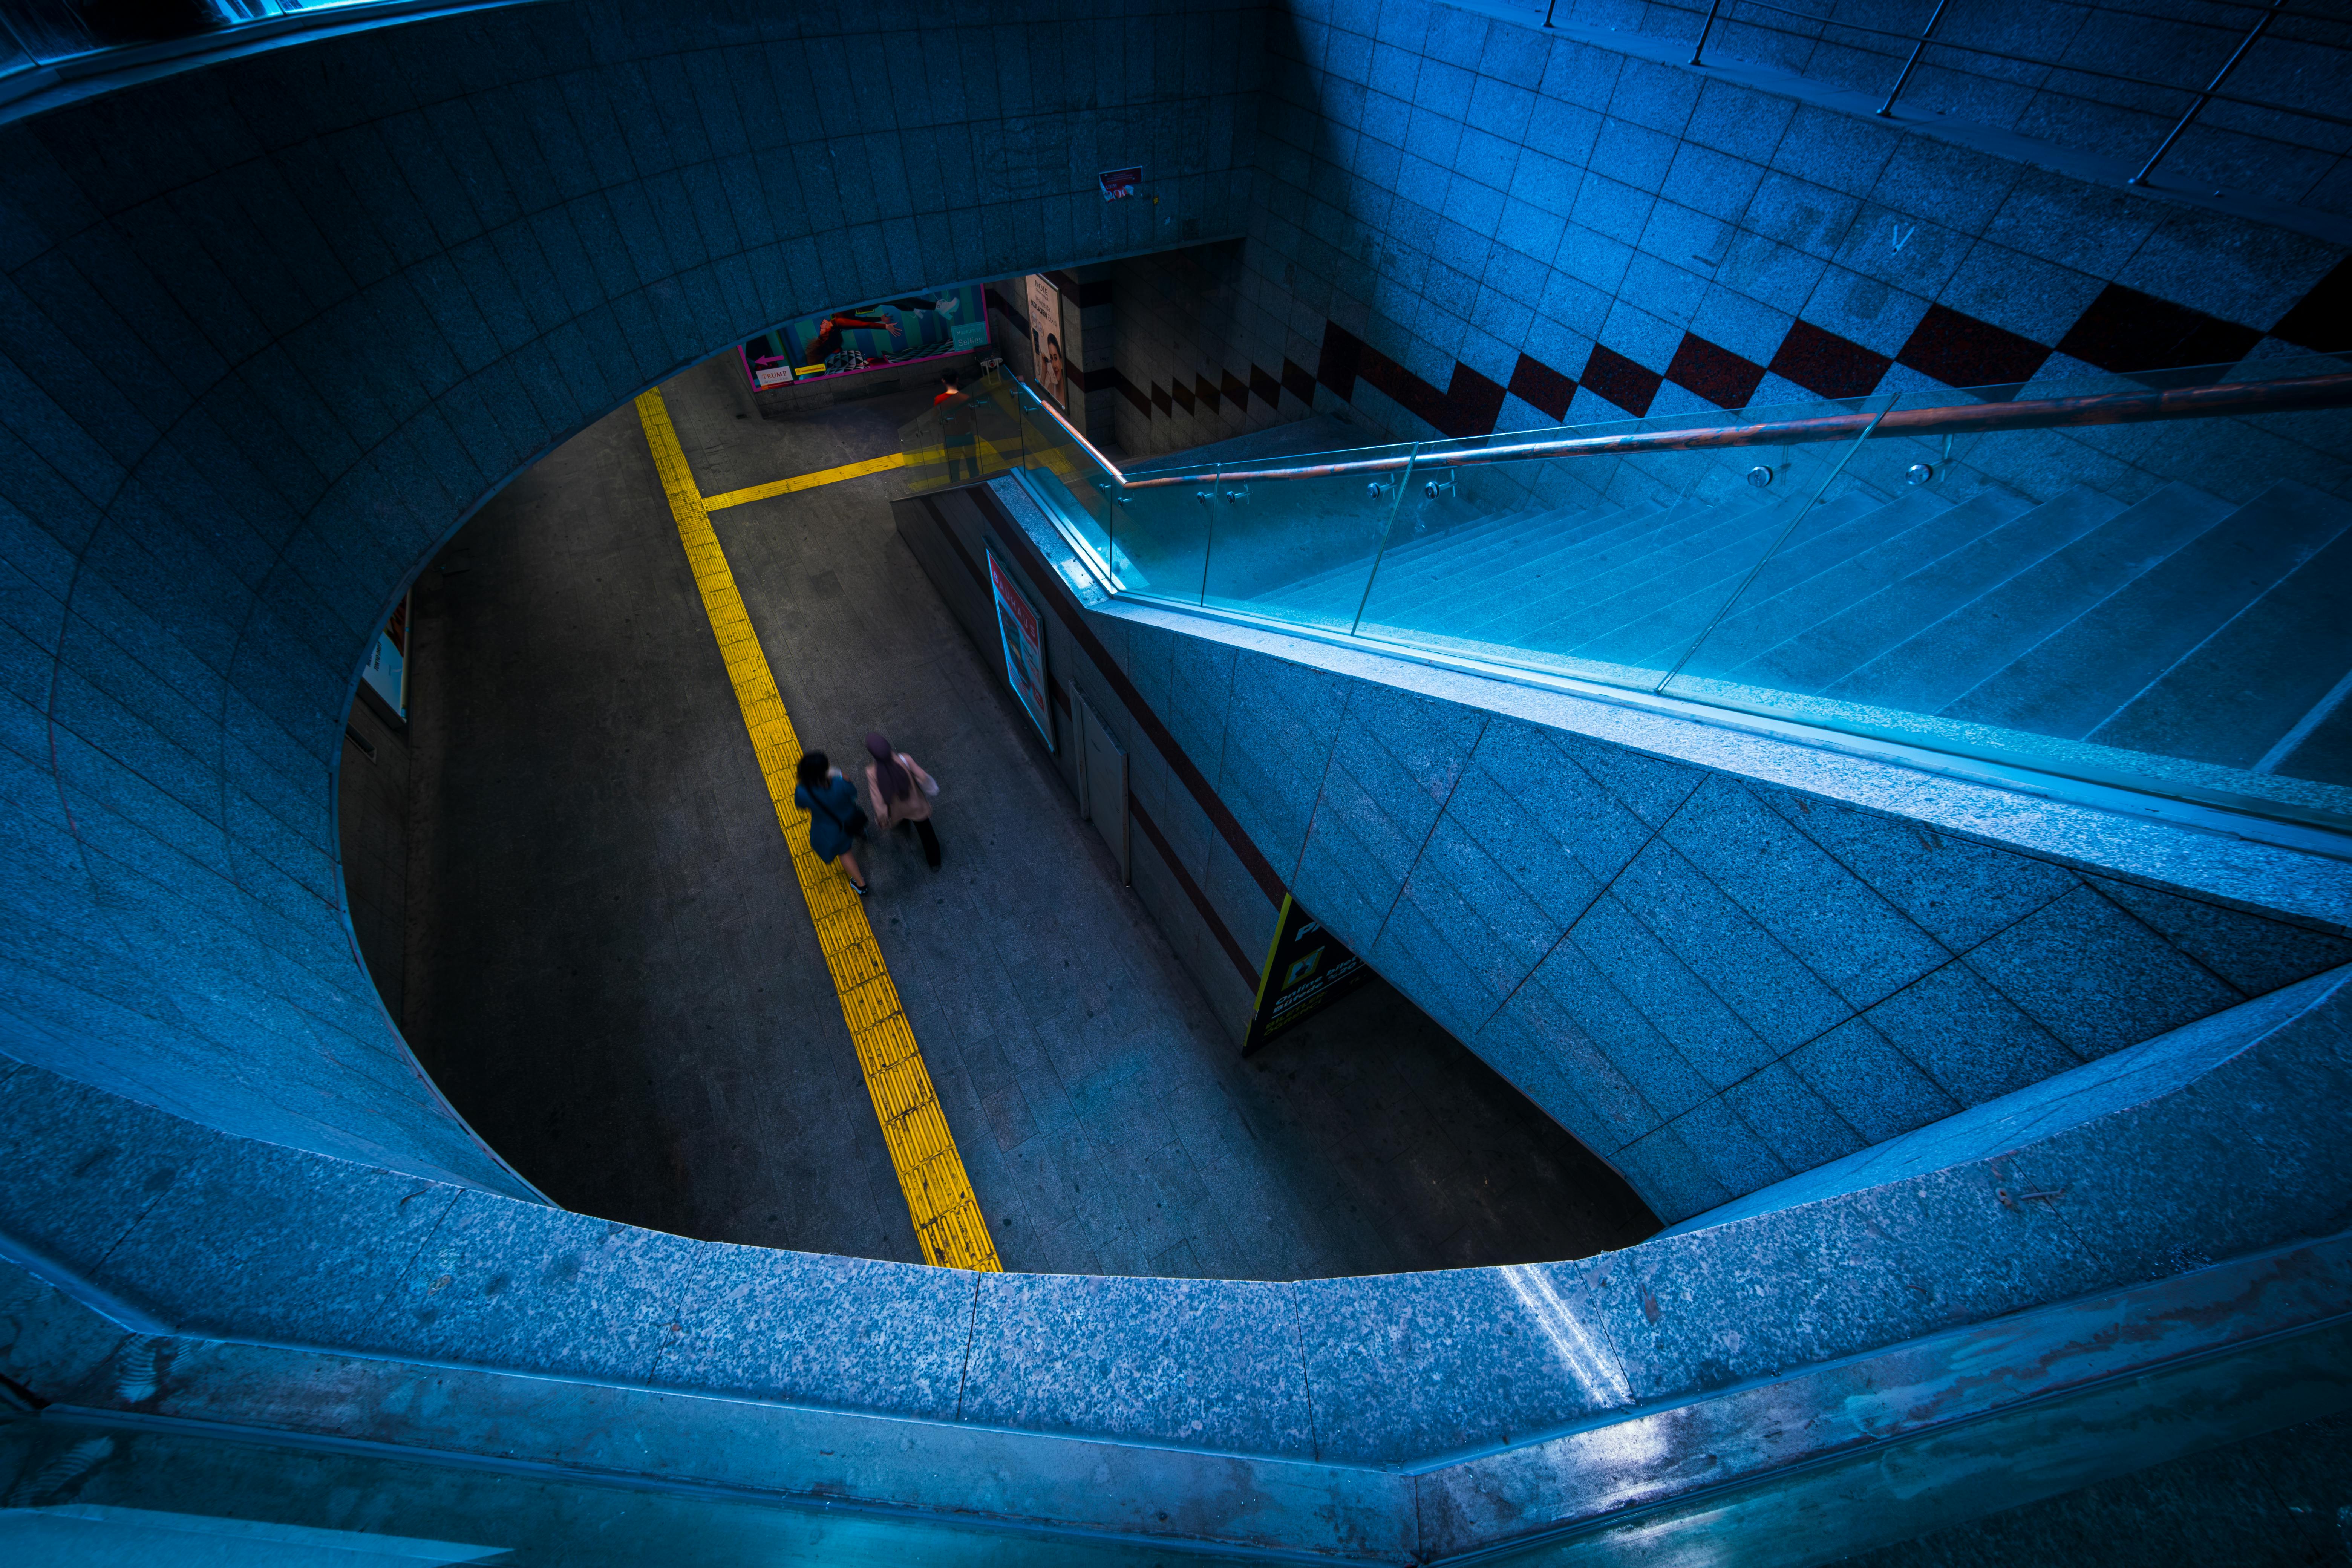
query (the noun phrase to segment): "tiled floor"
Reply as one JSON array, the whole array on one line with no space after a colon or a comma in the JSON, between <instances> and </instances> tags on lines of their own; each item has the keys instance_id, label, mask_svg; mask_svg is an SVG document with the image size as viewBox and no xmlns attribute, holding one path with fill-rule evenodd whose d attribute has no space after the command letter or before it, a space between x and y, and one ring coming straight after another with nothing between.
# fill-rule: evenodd
<instances>
[{"instance_id":1,"label":"tiled floor","mask_svg":"<svg viewBox=\"0 0 2352 1568\"><path fill-rule=\"evenodd\" d=\"M477 1128L560 1203L700 1237L914 1259L917 1247L761 781L633 412L622 409L548 458L467 525L416 594L416 804L406 1011L421 1056ZM1024 721L893 532L888 473L719 510L713 521L803 741L854 757L867 729L881 728L939 775L943 869L930 874L910 841L873 850L871 916L1007 1268L1285 1279L1570 1257L1635 1241L1656 1224L1621 1181L1387 986L1376 984L1245 1065L1026 734ZM709 495L877 455L929 395L922 390L789 423L760 422L725 359L663 389L700 489Z\"/></svg>"}]
</instances>

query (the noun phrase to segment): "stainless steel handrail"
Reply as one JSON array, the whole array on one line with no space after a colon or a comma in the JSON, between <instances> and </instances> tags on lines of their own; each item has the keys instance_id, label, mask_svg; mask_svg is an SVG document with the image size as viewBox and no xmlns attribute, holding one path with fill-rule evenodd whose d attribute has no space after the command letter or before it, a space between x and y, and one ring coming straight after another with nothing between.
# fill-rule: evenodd
<instances>
[{"instance_id":1,"label":"stainless steel handrail","mask_svg":"<svg viewBox=\"0 0 2352 1568\"><path fill-rule=\"evenodd\" d=\"M1419 464L1465 467L1505 462L1647 452L1801 444L1863 437L1912 437L2158 421L2352 406L2352 372L2275 381L2232 383L2156 392L2095 394L2066 397L1895 410L1882 416L1865 412L1611 436L1555 437L1528 442L1418 453ZM1276 481L1396 471L1417 460L1411 454L1293 468L1224 472L1225 480ZM1130 480L1112 468L1125 489L1139 489L1200 482L1201 473L1156 474Z\"/></svg>"},{"instance_id":2,"label":"stainless steel handrail","mask_svg":"<svg viewBox=\"0 0 2352 1568\"><path fill-rule=\"evenodd\" d=\"M2200 110L2205 102L2220 101L2340 125L2352 126L2352 119L2313 109L2281 104L2268 100L2248 98L2185 85L2059 61L2047 60L1977 45L1964 44L1930 37L1934 26L1932 19L1927 32L1913 34L1823 16L1762 0L1737 0L1739 5L1791 17L1822 26L1899 40L1915 45L1914 63L1919 47L1935 47L2049 70L2182 94L2196 100ZM2282 10L2267 13L2231 58L2231 68L2276 16L2290 16L2323 21L2345 20ZM2352 52L2352 45L2320 39L2297 39L2301 44L2344 52ZM1786 36L1800 37L1790 29L1759 22L1744 22L1740 25L1762 26ZM1700 45L1703 49L1706 34L1713 32L1717 6L1711 6ZM1700 65L1699 51L1695 48L1692 65ZM1907 80L1911 68L1906 66L1902 76ZM1899 92L1904 81L1898 81L1895 91ZM2230 68L2226 66L2221 75L2227 76ZM2186 129L2185 121L2173 134ZM1890 94L1888 101L1890 109L1894 95ZM2215 88L2221 77L2216 76ZM2167 138L2166 148L2173 138ZM2199 24L2211 28L2212 24Z\"/></svg>"}]
</instances>

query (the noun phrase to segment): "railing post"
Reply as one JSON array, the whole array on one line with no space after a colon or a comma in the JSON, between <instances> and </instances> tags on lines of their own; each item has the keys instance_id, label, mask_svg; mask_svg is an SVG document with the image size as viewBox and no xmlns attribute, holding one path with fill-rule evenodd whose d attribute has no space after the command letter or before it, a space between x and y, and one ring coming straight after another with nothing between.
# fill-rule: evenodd
<instances>
[{"instance_id":1,"label":"railing post","mask_svg":"<svg viewBox=\"0 0 2352 1568\"><path fill-rule=\"evenodd\" d=\"M2132 185L2144 185L2158 163L2183 132L2189 127L2252 45L2262 37L2283 5L2284 0L2272 0L2270 8L2262 15L2237 48L2161 142L2140 171L2126 183Z\"/></svg>"},{"instance_id":2,"label":"railing post","mask_svg":"<svg viewBox=\"0 0 2352 1568\"><path fill-rule=\"evenodd\" d=\"M1893 106L1912 74L1927 43L1931 39L1948 0L1938 0L1936 7L1885 102L1877 112L1880 117L1891 118Z\"/></svg>"},{"instance_id":3,"label":"railing post","mask_svg":"<svg viewBox=\"0 0 2352 1568\"><path fill-rule=\"evenodd\" d=\"M1720 8L1722 0L1712 0L1698 39L1695 47L1690 64L1695 67L1700 65L1704 48Z\"/></svg>"},{"instance_id":4,"label":"railing post","mask_svg":"<svg viewBox=\"0 0 2352 1568\"><path fill-rule=\"evenodd\" d=\"M1552 26L1553 14L1558 0L1548 0L1546 16L1542 25L1547 30Z\"/></svg>"},{"instance_id":5,"label":"railing post","mask_svg":"<svg viewBox=\"0 0 2352 1568\"><path fill-rule=\"evenodd\" d=\"M1357 635L1379 570L1414 471L1421 442L1415 442L1408 455L1406 465L1399 473L1395 487L1395 495L1380 537L1380 544L1368 573L1366 584L1349 630L1350 636Z\"/></svg>"}]
</instances>

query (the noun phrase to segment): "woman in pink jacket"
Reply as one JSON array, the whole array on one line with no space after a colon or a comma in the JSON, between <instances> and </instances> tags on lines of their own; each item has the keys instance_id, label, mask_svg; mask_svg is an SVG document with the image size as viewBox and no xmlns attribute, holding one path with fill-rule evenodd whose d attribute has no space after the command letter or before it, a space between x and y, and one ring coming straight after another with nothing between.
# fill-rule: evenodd
<instances>
[{"instance_id":1,"label":"woman in pink jacket","mask_svg":"<svg viewBox=\"0 0 2352 1568\"><path fill-rule=\"evenodd\" d=\"M866 736L866 748L873 758L866 769L873 819L877 828L903 827L910 823L921 842L927 864L935 871L941 864L941 851L930 819L930 797L939 793L936 782L907 753L894 752L887 739L877 731Z\"/></svg>"}]
</instances>

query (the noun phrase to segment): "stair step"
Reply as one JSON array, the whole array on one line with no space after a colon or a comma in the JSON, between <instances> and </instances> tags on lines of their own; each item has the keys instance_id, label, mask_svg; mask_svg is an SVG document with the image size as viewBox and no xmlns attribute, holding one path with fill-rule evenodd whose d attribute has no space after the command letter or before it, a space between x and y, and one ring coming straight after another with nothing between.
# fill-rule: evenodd
<instances>
[{"instance_id":1,"label":"stair step","mask_svg":"<svg viewBox=\"0 0 2352 1568\"><path fill-rule=\"evenodd\" d=\"M2027 563L1982 593L1949 605L1942 616L1826 688L1824 696L1926 713L1934 713L2211 528L2231 510L2226 502L2185 486L2167 485L2067 544Z\"/></svg>"},{"instance_id":2,"label":"stair step","mask_svg":"<svg viewBox=\"0 0 2352 1568\"><path fill-rule=\"evenodd\" d=\"M2240 767L2252 767L2320 702L2352 667L2352 532L2344 532L2181 658L2115 716L2085 737L2095 742Z\"/></svg>"},{"instance_id":3,"label":"stair step","mask_svg":"<svg viewBox=\"0 0 2352 1568\"><path fill-rule=\"evenodd\" d=\"M1874 521L1892 511L1918 510L1919 493L1912 492L1890 504L1864 493L1851 493L1811 509L1781 546L1759 564L1739 565L1730 573L1691 582L1686 595L1604 635L1603 638L1579 650L1582 656L1644 668L1661 668L1675 663L1736 592L1743 602L1754 602L1759 593L1771 597L1773 585L1818 570L1830 559L1849 556L1874 536Z\"/></svg>"},{"instance_id":4,"label":"stair step","mask_svg":"<svg viewBox=\"0 0 2352 1568\"><path fill-rule=\"evenodd\" d=\"M1685 667L1692 675L1718 676L1792 637L1800 636L1876 591L2006 523L2026 510L2029 503L1989 489L1923 518L1899 501L1872 511L1831 537L1858 534L1862 547L1775 593L1752 593L1717 627Z\"/></svg>"},{"instance_id":5,"label":"stair step","mask_svg":"<svg viewBox=\"0 0 2352 1568\"><path fill-rule=\"evenodd\" d=\"M2270 772L2284 776L2340 785L2352 784L2352 677L2347 677L2305 719L2307 725L2301 733L2281 741L2264 759Z\"/></svg>"},{"instance_id":6,"label":"stair step","mask_svg":"<svg viewBox=\"0 0 2352 1568\"><path fill-rule=\"evenodd\" d=\"M1869 592L1838 613L1784 638L1727 672L1735 679L1801 692L1818 692L1992 586L2095 529L2123 510L2122 503L2078 487L1971 539L1892 582Z\"/></svg>"},{"instance_id":7,"label":"stair step","mask_svg":"<svg viewBox=\"0 0 2352 1568\"><path fill-rule=\"evenodd\" d=\"M1943 710L1945 716L2072 739L2086 736L2210 635L2352 524L2352 507L2292 481L2281 481L1965 694Z\"/></svg>"},{"instance_id":8,"label":"stair step","mask_svg":"<svg viewBox=\"0 0 2352 1568\"><path fill-rule=\"evenodd\" d=\"M1528 593L1545 579L1562 580L1559 563L1603 541L1634 537L1657 526L1662 512L1643 503L1528 540L1522 548L1486 552L1445 563L1440 571L1392 579L1384 573L1368 613L1388 623L1433 626L1457 616L1479 615L1502 592Z\"/></svg>"},{"instance_id":9,"label":"stair step","mask_svg":"<svg viewBox=\"0 0 2352 1568\"><path fill-rule=\"evenodd\" d=\"M1505 528L1477 531L1475 534L1460 530L1449 534L1416 539L1392 549L1382 563L1382 581L1391 587L1418 589L1444 579L1482 570L1494 559L1522 556L1531 549L1549 546L1550 541L1575 531L1586 520L1585 512L1563 510L1527 514Z\"/></svg>"},{"instance_id":10,"label":"stair step","mask_svg":"<svg viewBox=\"0 0 2352 1568\"><path fill-rule=\"evenodd\" d=\"M1476 635L1505 642L1525 637L1536 646L1581 653L1580 646L1686 595L1694 584L1747 571L1784 525L1781 507L1726 503L1703 509L1681 526L1669 526L1665 537L1622 565L1583 577L1565 605L1556 601L1517 605Z\"/></svg>"}]
</instances>

